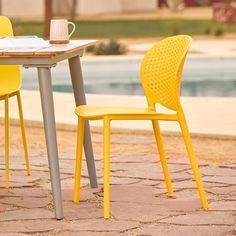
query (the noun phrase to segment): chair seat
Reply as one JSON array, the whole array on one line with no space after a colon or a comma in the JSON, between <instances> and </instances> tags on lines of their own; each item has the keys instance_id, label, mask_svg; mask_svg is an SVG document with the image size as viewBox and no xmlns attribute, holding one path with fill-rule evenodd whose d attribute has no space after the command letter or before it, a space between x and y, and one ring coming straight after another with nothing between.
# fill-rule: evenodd
<instances>
[{"instance_id":1,"label":"chair seat","mask_svg":"<svg viewBox=\"0 0 236 236\"><path fill-rule=\"evenodd\" d=\"M147 108L137 108L133 107L117 106L95 106L81 105L76 108L75 113L80 117L92 119L96 120L97 119L102 119L106 116L109 116L113 118L111 119L124 119L124 120L128 118L141 119L152 119L155 117L158 119L176 120L176 115L170 114L161 114L151 109Z\"/></svg>"},{"instance_id":2,"label":"chair seat","mask_svg":"<svg viewBox=\"0 0 236 236\"><path fill-rule=\"evenodd\" d=\"M7 94L9 97L10 97L14 95L16 95L14 94L20 90L18 89L14 89L16 88L12 89L10 88L4 89L4 91L1 90L1 87L0 89L0 101L3 97L4 99Z\"/></svg>"}]
</instances>

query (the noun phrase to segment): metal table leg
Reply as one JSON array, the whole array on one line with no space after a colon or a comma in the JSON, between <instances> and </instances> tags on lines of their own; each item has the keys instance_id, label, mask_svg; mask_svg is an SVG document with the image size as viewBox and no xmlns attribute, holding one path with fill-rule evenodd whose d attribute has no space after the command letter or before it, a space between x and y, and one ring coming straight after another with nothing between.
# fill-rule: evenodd
<instances>
[{"instance_id":1,"label":"metal table leg","mask_svg":"<svg viewBox=\"0 0 236 236\"><path fill-rule=\"evenodd\" d=\"M76 105L76 106L81 105L85 105L86 101L84 89L82 72L80 60L80 59L79 55L75 57L69 59L69 64L72 83L74 94ZM95 166L94 159L92 144L91 140L90 129L88 121L86 121L85 125L84 144L84 148L86 159L88 171L90 179L90 183L91 187L95 188L98 186L97 183L96 170Z\"/></svg>"},{"instance_id":2,"label":"metal table leg","mask_svg":"<svg viewBox=\"0 0 236 236\"><path fill-rule=\"evenodd\" d=\"M55 210L55 215L56 219L62 219L63 217L61 190L60 176L58 154L56 133L55 118L54 112L53 95L51 79L51 72L49 67L38 67L38 75L40 92L42 108L43 113L44 127L47 147L48 159L50 172L51 184Z\"/></svg>"}]
</instances>

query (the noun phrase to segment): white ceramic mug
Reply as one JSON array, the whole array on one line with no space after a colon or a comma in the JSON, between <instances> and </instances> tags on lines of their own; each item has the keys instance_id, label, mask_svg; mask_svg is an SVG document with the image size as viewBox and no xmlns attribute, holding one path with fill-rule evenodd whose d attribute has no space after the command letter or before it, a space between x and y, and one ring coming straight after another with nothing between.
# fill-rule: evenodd
<instances>
[{"instance_id":1,"label":"white ceramic mug","mask_svg":"<svg viewBox=\"0 0 236 236\"><path fill-rule=\"evenodd\" d=\"M58 43L62 44L69 43L69 39L74 32L75 30L75 24L72 22L70 22L65 19L52 19L50 23L50 43ZM73 27L72 31L69 34L68 26L70 25L74 26Z\"/></svg>"}]
</instances>

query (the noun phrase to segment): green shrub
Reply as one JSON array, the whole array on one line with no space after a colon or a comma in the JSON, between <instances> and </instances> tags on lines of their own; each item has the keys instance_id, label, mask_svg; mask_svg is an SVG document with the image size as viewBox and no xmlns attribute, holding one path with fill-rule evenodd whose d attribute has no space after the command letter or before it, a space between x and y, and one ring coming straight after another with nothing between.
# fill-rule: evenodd
<instances>
[{"instance_id":1,"label":"green shrub","mask_svg":"<svg viewBox=\"0 0 236 236\"><path fill-rule=\"evenodd\" d=\"M202 7L203 6L208 6L209 4L209 0L197 0L197 5Z\"/></svg>"},{"instance_id":2,"label":"green shrub","mask_svg":"<svg viewBox=\"0 0 236 236\"><path fill-rule=\"evenodd\" d=\"M211 33L211 28L210 27L206 27L204 32L207 36L208 35Z\"/></svg>"},{"instance_id":3,"label":"green shrub","mask_svg":"<svg viewBox=\"0 0 236 236\"><path fill-rule=\"evenodd\" d=\"M128 50L126 46L122 44L121 44L116 40L112 39L107 43L99 43L98 45L94 46L88 47L87 51L90 52L91 52L96 55L121 55L127 53Z\"/></svg>"},{"instance_id":4,"label":"green shrub","mask_svg":"<svg viewBox=\"0 0 236 236\"><path fill-rule=\"evenodd\" d=\"M224 34L224 31L222 27L218 26L214 28L216 29L213 30L213 35L216 36L220 36Z\"/></svg>"},{"instance_id":5,"label":"green shrub","mask_svg":"<svg viewBox=\"0 0 236 236\"><path fill-rule=\"evenodd\" d=\"M174 22L171 26L170 31L171 35L176 35L180 34L180 29L179 24Z\"/></svg>"}]
</instances>

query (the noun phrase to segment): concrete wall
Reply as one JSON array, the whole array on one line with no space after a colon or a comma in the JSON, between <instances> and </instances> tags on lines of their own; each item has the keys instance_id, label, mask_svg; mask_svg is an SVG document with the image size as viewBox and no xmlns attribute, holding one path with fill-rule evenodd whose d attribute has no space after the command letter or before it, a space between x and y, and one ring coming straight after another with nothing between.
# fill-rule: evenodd
<instances>
[{"instance_id":1,"label":"concrete wall","mask_svg":"<svg viewBox=\"0 0 236 236\"><path fill-rule=\"evenodd\" d=\"M79 0L78 8L77 9L77 13L80 15L96 15L107 14L111 14L115 13L116 14L122 12L121 5L121 1L119 0Z\"/></svg>"},{"instance_id":2,"label":"concrete wall","mask_svg":"<svg viewBox=\"0 0 236 236\"><path fill-rule=\"evenodd\" d=\"M24 18L28 19L30 18L35 19L39 19L43 18L44 12L44 0L2 0L2 14L11 18Z\"/></svg>"},{"instance_id":3,"label":"concrete wall","mask_svg":"<svg viewBox=\"0 0 236 236\"><path fill-rule=\"evenodd\" d=\"M79 2L77 12L80 15L94 15L105 14L109 14L116 13L114 14L129 12L137 12L154 11L157 7L157 0L79 0Z\"/></svg>"},{"instance_id":4,"label":"concrete wall","mask_svg":"<svg viewBox=\"0 0 236 236\"><path fill-rule=\"evenodd\" d=\"M121 4L122 12L142 12L153 11L157 8L158 4L157 0L121 0Z\"/></svg>"},{"instance_id":5,"label":"concrete wall","mask_svg":"<svg viewBox=\"0 0 236 236\"><path fill-rule=\"evenodd\" d=\"M157 0L78 0L76 11L77 15L84 16L89 15L116 14L127 12L137 12L154 11L157 7ZM32 19L43 19L44 15L44 0L2 0L2 15L5 15L11 18ZM54 0L53 3L54 15L68 17L70 12L70 7L73 0Z\"/></svg>"}]
</instances>

